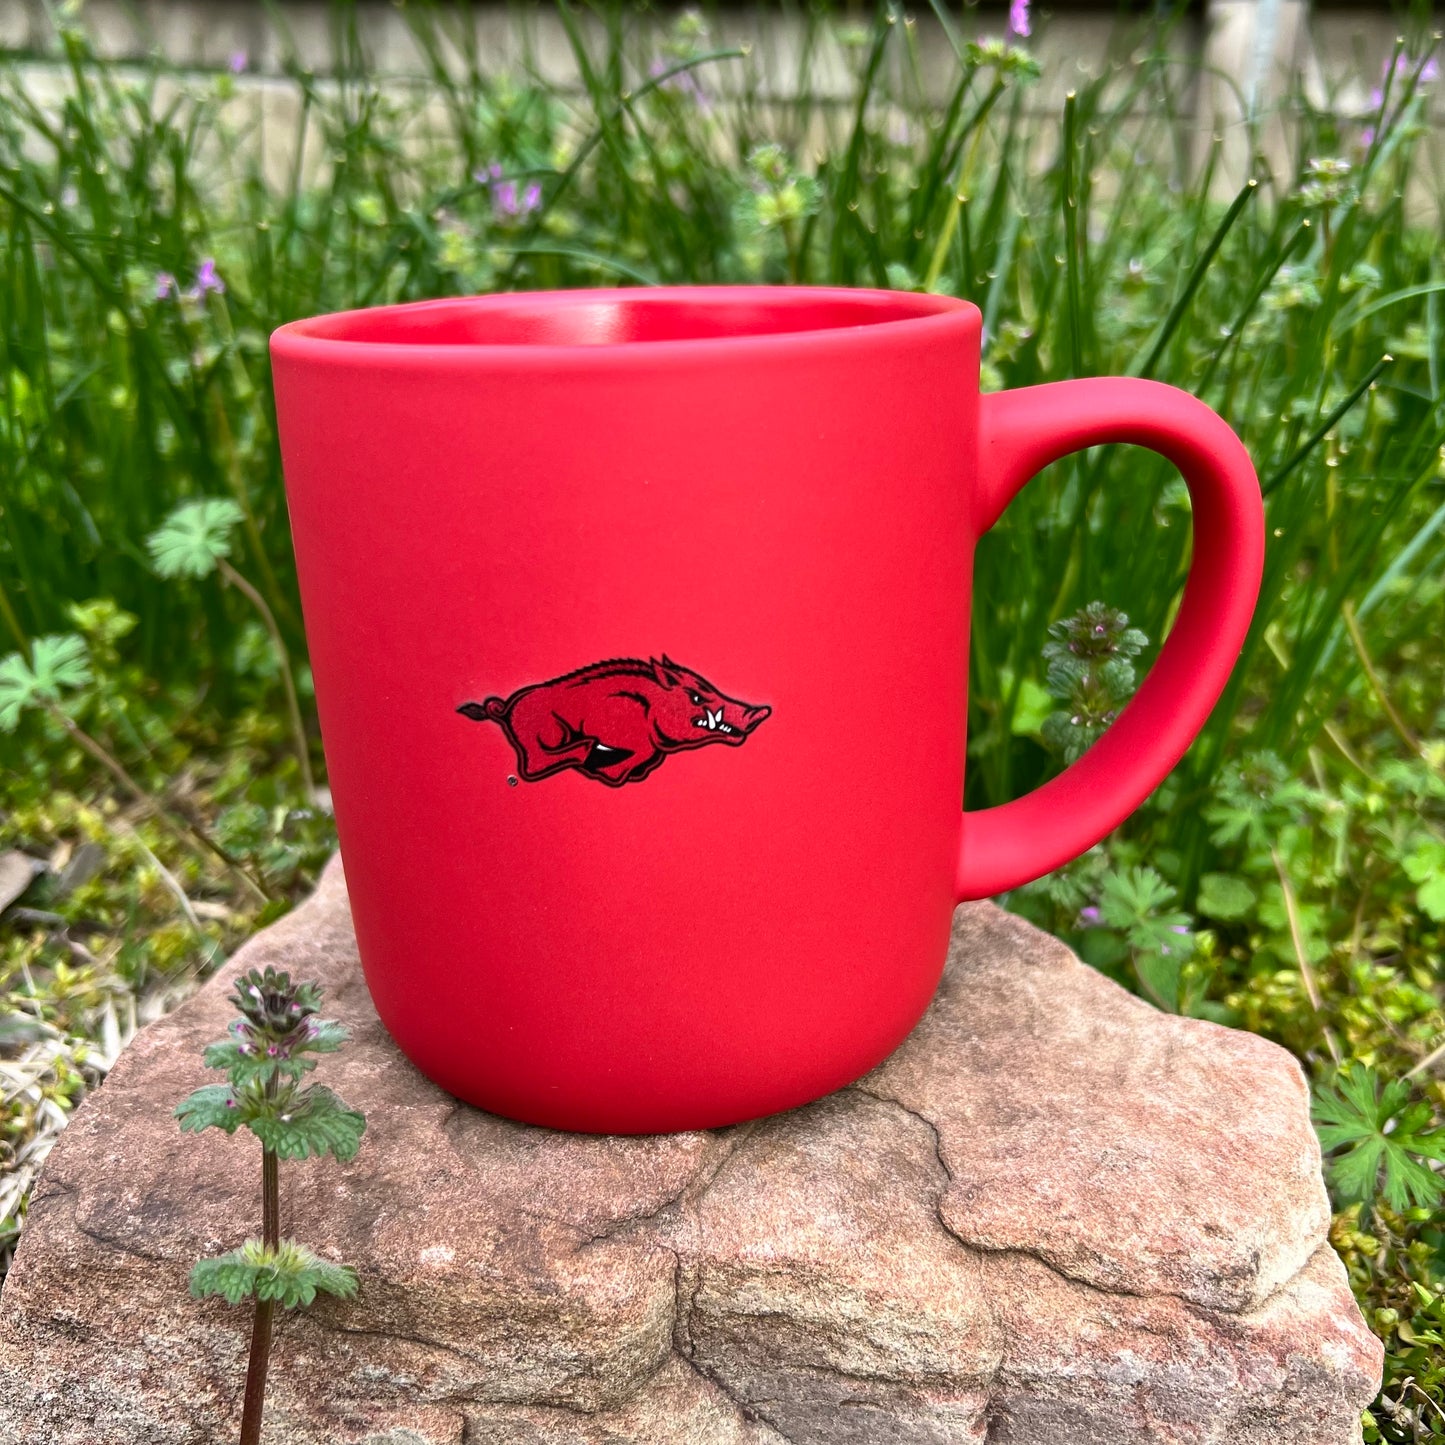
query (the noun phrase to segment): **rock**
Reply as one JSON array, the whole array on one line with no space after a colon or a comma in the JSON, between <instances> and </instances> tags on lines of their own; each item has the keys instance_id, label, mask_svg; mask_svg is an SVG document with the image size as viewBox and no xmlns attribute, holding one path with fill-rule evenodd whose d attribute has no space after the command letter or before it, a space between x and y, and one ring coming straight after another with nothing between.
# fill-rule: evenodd
<instances>
[{"instance_id":1,"label":"rock","mask_svg":"<svg viewBox=\"0 0 1445 1445\"><path fill-rule=\"evenodd\" d=\"M1302 1072L1286 1052L1254 1036L1159 1013L1083 965L1060 943L985 903L959 909L946 976L928 1016L892 1058L855 1086L796 1112L720 1131L627 1139L569 1135L513 1124L458 1103L420 1077L378 1025L359 972L341 870L333 863L313 900L256 939L191 1002L143 1031L76 1115L48 1160L0 1306L0 1440L32 1445L203 1445L236 1429L249 1314L186 1294L189 1264L256 1231L260 1156L251 1140L180 1136L170 1109L205 1077L198 1051L225 1027L229 979L243 967L271 963L326 985L328 1014L350 1024L356 1039L318 1075L369 1117L356 1162L312 1161L282 1169L284 1228L360 1271L361 1296L281 1320L271 1369L269 1445L845 1445L1349 1445L1378 1383L1382 1349L1365 1328L1326 1236L1328 1213Z\"/></svg>"}]
</instances>

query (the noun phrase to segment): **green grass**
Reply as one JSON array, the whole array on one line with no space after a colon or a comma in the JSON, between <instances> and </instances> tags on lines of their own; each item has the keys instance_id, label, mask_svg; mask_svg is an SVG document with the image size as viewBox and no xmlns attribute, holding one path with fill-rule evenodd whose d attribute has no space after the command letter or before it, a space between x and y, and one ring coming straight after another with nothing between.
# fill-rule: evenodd
<instances>
[{"instance_id":1,"label":"green grass","mask_svg":"<svg viewBox=\"0 0 1445 1445\"><path fill-rule=\"evenodd\" d=\"M337 75L286 71L295 122L249 117L230 77L96 65L82 30L61 30L65 106L35 105L12 58L0 81L0 651L79 630L93 679L31 706L8 736L1 842L54 862L23 905L64 922L0 922L0 978L9 994L5 1144L15 1158L53 1134L137 1008L152 1011L304 888L327 850L329 823L304 795L284 684L289 653L317 771L321 770L275 441L265 335L283 320L345 306L501 288L762 280L927 288L971 297L985 310L988 387L1110 372L1154 376L1203 396L1245 437L1265 487L1270 541L1260 610L1235 678L1196 747L1131 823L1080 862L1008 900L1158 1004L1256 1030L1291 1047L1319 1084L1339 1215L1334 1233L1364 1308L1390 1349L1388 1383L1367 1438L1444 1441L1445 1220L1429 1131L1445 1116L1445 928L1445 566L1445 266L1426 130L1430 40L1406 44L1376 116L1345 121L1290 93L1291 163L1224 191L1217 149L1195 168L1183 43L1165 27L1119 34L1111 66L1054 113L1034 114L1030 55L961 32L948 93L922 94L919 28L883 11L872 25L810 20L793 88L765 90L758 48L720 46L688 18L667 32L623 9L565 10L582 82L567 92L495 70L452 31L448 12L406 8L429 69L411 85L378 86L346 8L336 9ZM1191 547L1187 496L1160 460L1128 449L1101 449L1050 468L1010 509L978 553L968 780L971 807L1012 797L1058 769L1081 685L1048 673L1049 628L1096 599L1127 612L1155 651L1177 605ZM226 568L192 579L160 576L146 540L182 501L226 498L240 510ZM853 74L851 95L823 97L809 79L822 45L841 44ZM88 839L108 861L99 878L68 888L62 869ZM1413 1149L1360 1155L1403 1120ZM188 299L208 257L226 288ZM130 792L77 734L94 741L138 786ZM1373 1123L1349 1089L1386 1090Z\"/></svg>"}]
</instances>

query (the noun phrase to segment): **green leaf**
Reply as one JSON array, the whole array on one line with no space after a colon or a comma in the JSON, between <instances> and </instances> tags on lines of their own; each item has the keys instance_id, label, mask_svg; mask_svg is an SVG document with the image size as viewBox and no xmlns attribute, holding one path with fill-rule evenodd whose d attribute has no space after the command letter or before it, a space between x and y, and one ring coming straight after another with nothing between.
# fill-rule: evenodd
<instances>
[{"instance_id":1,"label":"green leaf","mask_svg":"<svg viewBox=\"0 0 1445 1445\"><path fill-rule=\"evenodd\" d=\"M1437 873L1420 886L1416 893L1416 901L1420 908L1428 917L1437 922L1445 922L1445 873Z\"/></svg>"},{"instance_id":2,"label":"green leaf","mask_svg":"<svg viewBox=\"0 0 1445 1445\"><path fill-rule=\"evenodd\" d=\"M189 1279L189 1291L195 1299L219 1294L233 1305L254 1296L256 1266L243 1258L243 1251L238 1249L220 1257L198 1261L192 1268Z\"/></svg>"},{"instance_id":3,"label":"green leaf","mask_svg":"<svg viewBox=\"0 0 1445 1445\"><path fill-rule=\"evenodd\" d=\"M34 640L33 647L33 668L39 690L47 696L58 698L63 690L83 687L91 681L91 671L84 639L74 634L44 636Z\"/></svg>"},{"instance_id":4,"label":"green leaf","mask_svg":"<svg viewBox=\"0 0 1445 1445\"><path fill-rule=\"evenodd\" d=\"M357 1154L365 1126L364 1115L347 1107L329 1088L314 1084L296 1096L285 1113L274 1117L260 1117L246 1122L265 1147L283 1158L301 1158L330 1153L344 1163Z\"/></svg>"},{"instance_id":5,"label":"green leaf","mask_svg":"<svg viewBox=\"0 0 1445 1445\"><path fill-rule=\"evenodd\" d=\"M332 1020L312 1019L312 1033L303 1046L312 1052L336 1052L350 1037L350 1032L346 1026Z\"/></svg>"},{"instance_id":6,"label":"green leaf","mask_svg":"<svg viewBox=\"0 0 1445 1445\"><path fill-rule=\"evenodd\" d=\"M110 648L134 630L138 622L137 616L122 609L111 598L98 598L83 602L70 603L66 609L66 614L88 641Z\"/></svg>"},{"instance_id":7,"label":"green leaf","mask_svg":"<svg viewBox=\"0 0 1445 1445\"><path fill-rule=\"evenodd\" d=\"M1179 956L1165 956L1151 952L1140 954L1136 959L1136 971L1147 992L1171 1012L1179 1013L1179 990L1183 958Z\"/></svg>"},{"instance_id":8,"label":"green leaf","mask_svg":"<svg viewBox=\"0 0 1445 1445\"><path fill-rule=\"evenodd\" d=\"M1402 860L1403 870L1411 881L1420 885L1416 893L1416 901L1423 913L1436 922L1445 921L1445 844L1436 838L1426 836Z\"/></svg>"},{"instance_id":9,"label":"green leaf","mask_svg":"<svg viewBox=\"0 0 1445 1445\"><path fill-rule=\"evenodd\" d=\"M319 1292L346 1299L355 1297L358 1287L357 1275L351 1267L328 1262L294 1240L282 1239L274 1250L254 1238L224 1256L200 1261L191 1270L189 1285L192 1296L199 1298L218 1294L234 1305L248 1298L274 1301L287 1309L310 1305Z\"/></svg>"},{"instance_id":10,"label":"green leaf","mask_svg":"<svg viewBox=\"0 0 1445 1445\"><path fill-rule=\"evenodd\" d=\"M1103 923L1123 934L1133 954L1136 973L1145 991L1162 1007L1178 1013L1180 1005L1180 983L1182 964L1193 954L1196 944L1188 914L1169 908L1177 892L1153 867L1135 867L1107 873L1099 893L1099 912Z\"/></svg>"},{"instance_id":11,"label":"green leaf","mask_svg":"<svg viewBox=\"0 0 1445 1445\"><path fill-rule=\"evenodd\" d=\"M246 1122L245 1115L229 1085L211 1085L198 1088L177 1106L175 1114L183 1131L198 1133L209 1127L221 1128L228 1134L233 1134L240 1125Z\"/></svg>"},{"instance_id":12,"label":"green leaf","mask_svg":"<svg viewBox=\"0 0 1445 1445\"><path fill-rule=\"evenodd\" d=\"M292 1309L311 1305L318 1293L326 1293L342 1299L354 1298L359 1288L356 1273L350 1266L334 1264L311 1255L312 1263L303 1270L297 1270L286 1276L277 1276L275 1283L270 1286L270 1292L284 1308ZM267 1282L263 1280L258 1286L258 1297L267 1298Z\"/></svg>"},{"instance_id":13,"label":"green leaf","mask_svg":"<svg viewBox=\"0 0 1445 1445\"><path fill-rule=\"evenodd\" d=\"M226 1071L233 1087L243 1089L252 1084L265 1084L274 1079L285 1079L295 1082L316 1067L315 1061L297 1053L285 1058L269 1056L265 1053L244 1049L238 1040L226 1039L207 1046L202 1057L206 1067Z\"/></svg>"},{"instance_id":14,"label":"green leaf","mask_svg":"<svg viewBox=\"0 0 1445 1445\"><path fill-rule=\"evenodd\" d=\"M35 696L33 678L28 665L20 653L10 653L0 663L0 728L7 732L14 731L25 708L30 705Z\"/></svg>"},{"instance_id":15,"label":"green leaf","mask_svg":"<svg viewBox=\"0 0 1445 1445\"><path fill-rule=\"evenodd\" d=\"M1201 879L1197 902L1198 913L1224 922L1245 918L1257 904L1257 894L1241 879L1231 874L1205 873Z\"/></svg>"},{"instance_id":16,"label":"green leaf","mask_svg":"<svg viewBox=\"0 0 1445 1445\"><path fill-rule=\"evenodd\" d=\"M1055 704L1048 691L1032 678L1024 677L1020 683L1013 712L1009 722L1010 733L1014 736L1037 737L1045 720L1054 709ZM1015 676L1010 669L1000 668L998 684L1006 697L1013 689Z\"/></svg>"},{"instance_id":17,"label":"green leaf","mask_svg":"<svg viewBox=\"0 0 1445 1445\"><path fill-rule=\"evenodd\" d=\"M1267 852L1284 828L1301 816L1318 798L1306 785L1292 777L1282 761L1271 752L1253 753L1244 763L1224 769L1215 787L1216 797L1202 812L1211 826L1211 840L1222 847L1241 844L1253 851Z\"/></svg>"},{"instance_id":18,"label":"green leaf","mask_svg":"<svg viewBox=\"0 0 1445 1445\"><path fill-rule=\"evenodd\" d=\"M1152 867L1134 867L1108 874L1101 887L1099 908L1103 921L1110 926L1124 931L1134 949L1187 958L1193 951L1195 942L1188 914L1169 908L1177 892Z\"/></svg>"},{"instance_id":19,"label":"green leaf","mask_svg":"<svg viewBox=\"0 0 1445 1445\"><path fill-rule=\"evenodd\" d=\"M1136 921L1168 906L1175 898L1175 890L1155 869L1145 866L1112 872L1105 880L1101 891L1100 906L1103 919L1112 926L1126 928Z\"/></svg>"},{"instance_id":20,"label":"green leaf","mask_svg":"<svg viewBox=\"0 0 1445 1445\"><path fill-rule=\"evenodd\" d=\"M32 659L29 663L21 653L10 653L0 663L0 730L13 732L26 708L59 701L64 690L81 688L91 681L91 669L84 639L74 634L38 636L31 644Z\"/></svg>"},{"instance_id":21,"label":"green leaf","mask_svg":"<svg viewBox=\"0 0 1445 1445\"><path fill-rule=\"evenodd\" d=\"M231 554L230 534L243 519L245 513L230 499L209 498L185 503L176 508L147 539L147 546L157 572L163 577L205 577L214 571L219 560Z\"/></svg>"},{"instance_id":22,"label":"green leaf","mask_svg":"<svg viewBox=\"0 0 1445 1445\"><path fill-rule=\"evenodd\" d=\"M1432 1125L1430 1107L1422 1102L1411 1103L1409 1082L1398 1079L1383 1084L1374 1070L1354 1062L1339 1069L1333 1084L1317 1087L1313 1115L1322 1149L1332 1157L1327 1166L1338 1198L1345 1203L1372 1203L1378 1192L1394 1211L1411 1207L1434 1208L1445 1198L1445 1179L1431 1167L1431 1162L1445 1162L1445 1127Z\"/></svg>"},{"instance_id":23,"label":"green leaf","mask_svg":"<svg viewBox=\"0 0 1445 1445\"><path fill-rule=\"evenodd\" d=\"M224 808L215 819L212 830L215 840L229 851L241 855L256 854L272 838L271 813L259 804L250 802L240 802Z\"/></svg>"}]
</instances>

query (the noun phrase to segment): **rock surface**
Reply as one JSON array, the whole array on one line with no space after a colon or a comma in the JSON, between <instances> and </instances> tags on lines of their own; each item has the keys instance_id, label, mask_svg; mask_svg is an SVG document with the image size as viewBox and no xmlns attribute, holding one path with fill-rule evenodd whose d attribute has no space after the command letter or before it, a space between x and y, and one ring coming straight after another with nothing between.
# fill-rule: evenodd
<instances>
[{"instance_id":1,"label":"rock surface","mask_svg":"<svg viewBox=\"0 0 1445 1445\"><path fill-rule=\"evenodd\" d=\"M246 1140L181 1137L169 1111L205 1077L198 1051L225 1027L230 977L269 962L326 985L328 1014L350 1024L356 1040L319 1073L370 1120L359 1159L289 1165L281 1172L285 1230L360 1269L361 1297L281 1320L271 1376L268 1445L964 1445L1349 1445L1382 1363L1325 1238L1328 1213L1302 1073L1287 1053L1254 1036L1158 1013L1083 965L1064 946L986 903L959 909L944 983L926 1019L891 1059L856 1085L795 1113L714 1132L638 1138L577 1137L513 1124L456 1103L401 1058L375 1019L358 966L341 869L333 863L314 900L254 940L198 997L141 1033L51 1153L0 1308L0 1439L18 1445L193 1445L229 1438L239 1414L248 1314L186 1293L189 1264L256 1231L258 1154Z\"/></svg>"}]
</instances>

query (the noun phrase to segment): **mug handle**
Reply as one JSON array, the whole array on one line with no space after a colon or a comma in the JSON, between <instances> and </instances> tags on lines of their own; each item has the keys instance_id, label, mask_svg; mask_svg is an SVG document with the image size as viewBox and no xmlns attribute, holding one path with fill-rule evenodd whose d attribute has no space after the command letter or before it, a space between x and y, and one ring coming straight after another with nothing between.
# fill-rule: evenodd
<instances>
[{"instance_id":1,"label":"mug handle","mask_svg":"<svg viewBox=\"0 0 1445 1445\"><path fill-rule=\"evenodd\" d=\"M990 896L1032 880L1083 853L1124 820L1167 775L1193 741L1225 685L1246 638L1263 573L1264 508L1255 470L1239 438L1216 413L1188 393L1158 382L1129 377L1070 380L981 396L978 534L992 526L1019 490L1044 466L1073 451L1105 443L1137 443L1161 454L1180 470L1189 491L1193 515L1193 556L1178 616L1154 665L1120 715L1084 756L1051 780L1018 800L964 814L955 891L960 901Z\"/></svg>"}]
</instances>

